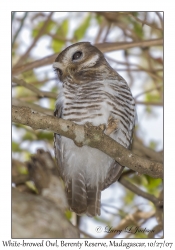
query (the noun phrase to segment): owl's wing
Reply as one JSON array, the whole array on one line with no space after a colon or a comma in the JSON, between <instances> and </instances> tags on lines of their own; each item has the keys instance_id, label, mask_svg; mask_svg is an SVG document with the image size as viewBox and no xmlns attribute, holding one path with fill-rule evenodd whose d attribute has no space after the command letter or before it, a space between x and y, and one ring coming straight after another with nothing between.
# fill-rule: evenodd
<instances>
[{"instance_id":1,"label":"owl's wing","mask_svg":"<svg viewBox=\"0 0 175 250\"><path fill-rule=\"evenodd\" d=\"M124 169L124 167L119 164L119 163L115 161L111 166L109 170L105 180L103 184L102 189L103 190L110 186L113 183L119 179ZM128 149L131 149L132 145L133 134L134 130L135 121L134 120L132 129L129 130L129 127L128 129L130 137L130 141L127 146ZM114 139L120 143L115 136L112 136ZM117 130L113 132L114 134L117 133Z\"/></svg>"},{"instance_id":2,"label":"owl's wing","mask_svg":"<svg viewBox=\"0 0 175 250\"><path fill-rule=\"evenodd\" d=\"M102 190L103 190L107 188L113 183L117 181L120 177L124 169L124 167L119 164L119 163L115 161L110 168L107 175L105 180L104 181L102 186Z\"/></svg>"},{"instance_id":3,"label":"owl's wing","mask_svg":"<svg viewBox=\"0 0 175 250\"><path fill-rule=\"evenodd\" d=\"M61 172L62 166L62 155L61 150L62 152L61 143L61 136L58 134L54 133L54 146L55 156L57 163L59 174L62 178L62 170ZM56 108L54 112L54 116L60 118L61 116L62 110L62 106L60 105L56 105Z\"/></svg>"}]
</instances>

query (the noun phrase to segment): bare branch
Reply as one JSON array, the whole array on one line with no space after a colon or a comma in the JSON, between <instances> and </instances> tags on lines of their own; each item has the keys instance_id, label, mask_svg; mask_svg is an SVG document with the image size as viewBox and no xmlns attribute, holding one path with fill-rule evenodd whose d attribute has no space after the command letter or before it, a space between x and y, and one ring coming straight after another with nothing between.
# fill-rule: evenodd
<instances>
[{"instance_id":1,"label":"bare branch","mask_svg":"<svg viewBox=\"0 0 175 250\"><path fill-rule=\"evenodd\" d=\"M128 189L133 192L139 196L140 196L150 201L156 206L161 206L163 203L163 201L156 198L155 196L145 192L140 189L136 186L131 183L121 176L119 180L120 183Z\"/></svg>"},{"instance_id":2,"label":"bare branch","mask_svg":"<svg viewBox=\"0 0 175 250\"><path fill-rule=\"evenodd\" d=\"M49 64L53 63L55 59L58 55L58 53L54 53L56 54L53 54L49 56L47 56L41 59L37 60L33 62L28 63L17 67L16 66L12 69L12 73L13 75L17 75L24 72L31 70L35 68L41 67Z\"/></svg>"},{"instance_id":3,"label":"bare branch","mask_svg":"<svg viewBox=\"0 0 175 250\"><path fill-rule=\"evenodd\" d=\"M12 77L12 82L16 83L16 84L24 87L28 89L37 94L38 97L43 97L41 98L46 97L55 99L57 98L57 94L51 92L45 91L40 90L35 87L31 84L26 83L23 79L18 79L14 77Z\"/></svg>"},{"instance_id":4,"label":"bare branch","mask_svg":"<svg viewBox=\"0 0 175 250\"><path fill-rule=\"evenodd\" d=\"M156 12L157 15L160 21L161 26L162 30L164 26L163 18L160 13L161 12Z\"/></svg>"},{"instance_id":5,"label":"bare branch","mask_svg":"<svg viewBox=\"0 0 175 250\"><path fill-rule=\"evenodd\" d=\"M47 26L50 21L51 18L54 12L50 12L50 13L47 18L45 22L44 21L43 25L39 31L37 36L35 38L30 46L25 53L21 56L19 60L15 66L15 67L20 65L28 56L33 47L34 47L39 39L43 34L44 33Z\"/></svg>"},{"instance_id":6,"label":"bare branch","mask_svg":"<svg viewBox=\"0 0 175 250\"><path fill-rule=\"evenodd\" d=\"M145 158L149 158L148 159L160 162L163 162L163 152L157 152L153 150L152 149L147 147L135 136L133 142L132 149L133 153Z\"/></svg>"},{"instance_id":7,"label":"bare branch","mask_svg":"<svg viewBox=\"0 0 175 250\"><path fill-rule=\"evenodd\" d=\"M14 36L12 43L12 47L13 47L18 36L23 27L24 23L25 20L28 14L28 12L25 12L23 18L21 20L20 25L15 35ZM15 12L14 13L15 15ZM12 19L13 21L13 18Z\"/></svg>"},{"instance_id":8,"label":"bare branch","mask_svg":"<svg viewBox=\"0 0 175 250\"><path fill-rule=\"evenodd\" d=\"M146 102L140 101L136 101L136 104L142 105L146 105L159 106L163 106L163 103L161 102Z\"/></svg>"},{"instance_id":9,"label":"bare branch","mask_svg":"<svg viewBox=\"0 0 175 250\"><path fill-rule=\"evenodd\" d=\"M107 239L112 238L118 233L118 231L125 229L126 231L124 232L127 232L127 230L126 230L129 225L133 225L133 224L137 226L137 224L141 219L145 219L149 218L153 216L155 212L154 211L148 212L143 212L139 210L138 210L132 214L127 215L122 221L121 219L121 221L117 227L113 228L112 229L111 233L109 233L103 238Z\"/></svg>"},{"instance_id":10,"label":"bare branch","mask_svg":"<svg viewBox=\"0 0 175 250\"><path fill-rule=\"evenodd\" d=\"M150 23L145 20L143 21L137 17L131 14L129 14L129 16L142 24L142 26L145 24L150 27L154 29L159 29L157 30L163 31L162 28L157 27L155 24Z\"/></svg>"},{"instance_id":11,"label":"bare branch","mask_svg":"<svg viewBox=\"0 0 175 250\"><path fill-rule=\"evenodd\" d=\"M161 88L164 86L161 84L160 84L155 87L148 90L146 90L140 93L134 97L136 99L140 96L146 94L144 93L148 93Z\"/></svg>"},{"instance_id":12,"label":"bare branch","mask_svg":"<svg viewBox=\"0 0 175 250\"><path fill-rule=\"evenodd\" d=\"M32 103L25 102L15 98L12 98L12 105L20 107L27 107L33 109L31 110L35 110L39 112L44 114L53 115L53 111L49 109L45 108L42 107L36 104Z\"/></svg>"},{"instance_id":13,"label":"bare branch","mask_svg":"<svg viewBox=\"0 0 175 250\"><path fill-rule=\"evenodd\" d=\"M73 140L76 145L82 147L80 146L86 145L91 147L96 148L107 154L113 158L123 166L125 166L141 174L146 174L154 178L163 178L163 166L161 163L142 158L134 154L129 150L125 148L121 145L111 138L104 134L100 127L89 126L81 126L67 120L59 119L53 116L48 116L38 113L31 109L26 107L18 107L12 106L12 121L14 122L23 124L31 127L36 130L37 129L43 129L57 133L69 138Z\"/></svg>"},{"instance_id":14,"label":"bare branch","mask_svg":"<svg viewBox=\"0 0 175 250\"><path fill-rule=\"evenodd\" d=\"M156 46L163 45L163 39L150 39L152 40L148 40L136 42L126 42L108 43L103 43L95 44L96 47L104 53L119 50L123 50L136 47L141 47ZM32 69L35 68L47 65L53 63L58 54L59 53L56 53L54 54L41 59L37 60L33 62L22 65L17 67L16 65L12 70L12 74L15 75L19 74Z\"/></svg>"},{"instance_id":15,"label":"bare branch","mask_svg":"<svg viewBox=\"0 0 175 250\"><path fill-rule=\"evenodd\" d=\"M148 40L136 42L124 42L108 43L104 43L96 44L94 45L104 53L110 52L116 50L124 50L136 47L142 47L140 48L151 46L156 46L163 45L163 39L150 39L152 40Z\"/></svg>"}]
</instances>

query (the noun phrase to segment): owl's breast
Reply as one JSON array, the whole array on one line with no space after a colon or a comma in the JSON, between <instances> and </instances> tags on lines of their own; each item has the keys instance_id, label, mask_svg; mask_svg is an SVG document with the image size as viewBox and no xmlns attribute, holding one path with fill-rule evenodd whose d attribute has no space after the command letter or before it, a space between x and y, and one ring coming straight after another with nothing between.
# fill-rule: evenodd
<instances>
[{"instance_id":1,"label":"owl's breast","mask_svg":"<svg viewBox=\"0 0 175 250\"><path fill-rule=\"evenodd\" d=\"M95 126L97 126L101 124L107 124L110 112L110 105L108 104L106 96L104 96L102 88L98 86L90 85L92 86L78 86L77 85L69 87L69 89L65 88L63 91L62 99L63 105L62 114L62 118L70 120L78 124L86 124L84 123L89 122L91 123Z\"/></svg>"},{"instance_id":2,"label":"owl's breast","mask_svg":"<svg viewBox=\"0 0 175 250\"><path fill-rule=\"evenodd\" d=\"M135 121L135 103L131 93L126 83L126 82L109 81L105 80L100 82L92 82L89 84L84 84L80 85L76 84L66 84L60 92L58 101L62 107L62 111L61 116L63 119L67 119L81 125L86 124L84 123L88 122L93 124L91 125L98 126L102 124L108 125L110 119L116 122L117 128L109 136L127 148L131 144L132 132ZM111 128L107 130L111 132Z\"/></svg>"}]
</instances>

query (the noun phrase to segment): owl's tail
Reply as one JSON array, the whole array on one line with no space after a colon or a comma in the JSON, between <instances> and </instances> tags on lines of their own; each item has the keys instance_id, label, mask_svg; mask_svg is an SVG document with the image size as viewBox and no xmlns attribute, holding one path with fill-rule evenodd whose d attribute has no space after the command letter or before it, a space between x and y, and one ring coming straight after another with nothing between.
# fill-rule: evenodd
<instances>
[{"instance_id":1,"label":"owl's tail","mask_svg":"<svg viewBox=\"0 0 175 250\"><path fill-rule=\"evenodd\" d=\"M87 185L87 209L86 214L89 216L95 216L100 215L101 211L101 190L100 186L101 186L99 182L96 186L92 187L89 185Z\"/></svg>"},{"instance_id":2,"label":"owl's tail","mask_svg":"<svg viewBox=\"0 0 175 250\"><path fill-rule=\"evenodd\" d=\"M101 198L101 194L100 183L96 186L92 187L88 184L86 179L85 178L83 173L80 172L75 176L68 180L66 185L67 187L67 196L69 205L71 210L75 212L76 214L81 215L85 213L89 216L93 216L100 215Z\"/></svg>"}]
</instances>

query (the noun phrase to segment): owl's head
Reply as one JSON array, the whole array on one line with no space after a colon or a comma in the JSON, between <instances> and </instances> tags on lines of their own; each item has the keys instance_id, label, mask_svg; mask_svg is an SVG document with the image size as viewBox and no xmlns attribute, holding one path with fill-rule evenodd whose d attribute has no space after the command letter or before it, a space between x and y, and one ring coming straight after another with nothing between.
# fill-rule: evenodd
<instances>
[{"instance_id":1,"label":"owl's head","mask_svg":"<svg viewBox=\"0 0 175 250\"><path fill-rule=\"evenodd\" d=\"M94 46L93 46L88 42L79 42L68 47L60 53L53 64L53 66L58 75L59 78L62 83L66 80L70 82L68 83L79 84L84 83L88 81L89 82L98 79L100 79L100 76L104 78L103 74L107 73L107 71L111 70L111 68L104 57L103 53Z\"/></svg>"}]
</instances>

